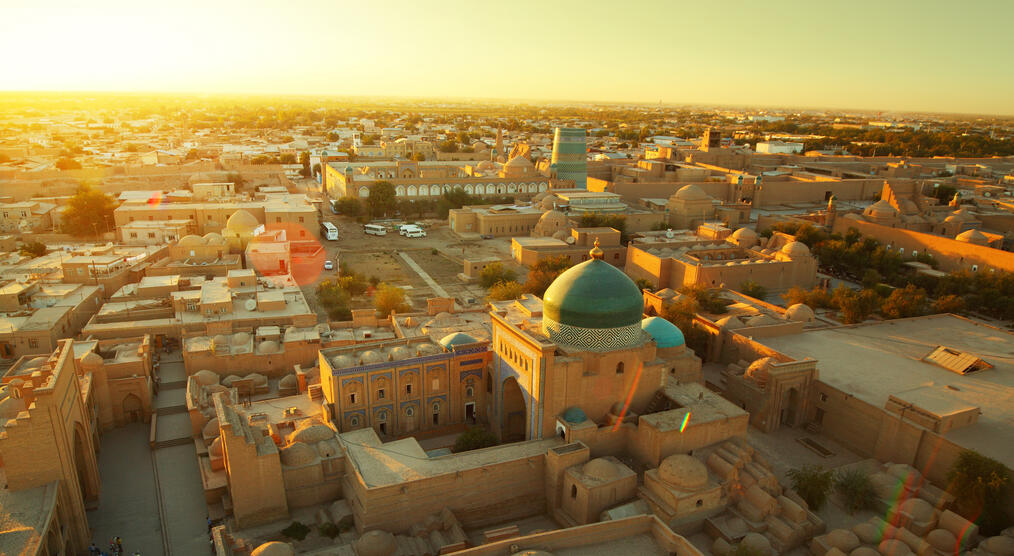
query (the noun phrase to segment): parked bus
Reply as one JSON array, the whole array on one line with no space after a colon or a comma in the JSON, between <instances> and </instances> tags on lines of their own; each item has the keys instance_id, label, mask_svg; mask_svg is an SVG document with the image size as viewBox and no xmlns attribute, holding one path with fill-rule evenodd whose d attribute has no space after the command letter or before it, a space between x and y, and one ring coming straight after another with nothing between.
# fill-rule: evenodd
<instances>
[{"instance_id":1,"label":"parked bus","mask_svg":"<svg viewBox=\"0 0 1014 556\"><path fill-rule=\"evenodd\" d=\"M364 233L371 235L384 236L387 232L387 228L381 225L373 224L364 224Z\"/></svg>"},{"instance_id":2,"label":"parked bus","mask_svg":"<svg viewBox=\"0 0 1014 556\"><path fill-rule=\"evenodd\" d=\"M326 239L331 241L335 241L339 239L339 233L338 229L334 224L325 221L320 223L321 231L321 236Z\"/></svg>"}]
</instances>

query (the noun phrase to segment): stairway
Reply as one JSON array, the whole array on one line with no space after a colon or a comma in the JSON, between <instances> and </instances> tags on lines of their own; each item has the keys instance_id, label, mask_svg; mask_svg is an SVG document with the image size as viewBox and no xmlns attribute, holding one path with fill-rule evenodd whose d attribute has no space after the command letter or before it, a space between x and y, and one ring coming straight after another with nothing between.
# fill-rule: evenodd
<instances>
[{"instance_id":1,"label":"stairway","mask_svg":"<svg viewBox=\"0 0 1014 556\"><path fill-rule=\"evenodd\" d=\"M187 444L193 441L190 420L186 405L186 377L182 362L165 362L159 377L159 390L153 405L156 409L155 432L154 436L153 449L157 449Z\"/></svg>"}]
</instances>

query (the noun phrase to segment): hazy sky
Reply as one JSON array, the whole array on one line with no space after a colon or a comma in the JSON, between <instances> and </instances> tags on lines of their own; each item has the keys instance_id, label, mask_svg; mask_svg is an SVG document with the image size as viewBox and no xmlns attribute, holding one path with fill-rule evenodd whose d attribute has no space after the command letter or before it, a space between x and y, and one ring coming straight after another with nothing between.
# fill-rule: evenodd
<instances>
[{"instance_id":1,"label":"hazy sky","mask_svg":"<svg viewBox=\"0 0 1014 556\"><path fill-rule=\"evenodd\" d=\"M617 0L470 1L206 0L51 0L0 0L0 90L74 90L268 93L548 99L858 108L1014 114L1014 1L750 1L717 0L640 2Z\"/></svg>"}]
</instances>

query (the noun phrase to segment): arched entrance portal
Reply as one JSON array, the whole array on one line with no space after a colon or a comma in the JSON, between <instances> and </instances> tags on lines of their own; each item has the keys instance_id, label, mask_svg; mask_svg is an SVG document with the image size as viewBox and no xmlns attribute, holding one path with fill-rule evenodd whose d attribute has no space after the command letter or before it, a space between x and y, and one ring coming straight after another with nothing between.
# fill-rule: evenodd
<instances>
[{"instance_id":1,"label":"arched entrance portal","mask_svg":"<svg viewBox=\"0 0 1014 556\"><path fill-rule=\"evenodd\" d=\"M134 394L128 394L124 399L122 405L124 420L127 423L133 423L142 421L142 403L139 397Z\"/></svg>"},{"instance_id":2,"label":"arched entrance portal","mask_svg":"<svg viewBox=\"0 0 1014 556\"><path fill-rule=\"evenodd\" d=\"M504 382L502 390L502 442L514 442L526 440L527 420L527 413L524 395L515 377L510 377Z\"/></svg>"},{"instance_id":3,"label":"arched entrance portal","mask_svg":"<svg viewBox=\"0 0 1014 556\"><path fill-rule=\"evenodd\" d=\"M781 412L781 425L790 427L794 427L796 425L797 413L799 401L799 394L797 389L793 387L788 390L785 397L786 401Z\"/></svg>"},{"instance_id":4,"label":"arched entrance portal","mask_svg":"<svg viewBox=\"0 0 1014 556\"><path fill-rule=\"evenodd\" d=\"M89 447L85 430L80 423L75 423L74 428L74 454L75 466L80 485L82 498L86 501L98 500L98 486L93 479L97 479L90 471L88 461L88 453Z\"/></svg>"}]
</instances>

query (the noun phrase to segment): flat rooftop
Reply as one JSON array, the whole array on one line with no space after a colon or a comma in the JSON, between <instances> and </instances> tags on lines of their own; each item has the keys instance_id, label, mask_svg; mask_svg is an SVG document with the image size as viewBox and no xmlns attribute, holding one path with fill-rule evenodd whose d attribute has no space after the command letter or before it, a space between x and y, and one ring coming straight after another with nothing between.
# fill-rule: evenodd
<instances>
[{"instance_id":1,"label":"flat rooftop","mask_svg":"<svg viewBox=\"0 0 1014 556\"><path fill-rule=\"evenodd\" d=\"M972 406L981 408L982 413L976 423L946 432L944 437L966 448L972 449L1014 468L1014 443L997 441L1014 437L1014 333L953 315L934 315L869 324L805 331L799 334L760 339L761 343L798 360L808 357L818 360L819 380L879 408L884 408L890 395L906 400L919 392L915 389L928 386L947 388L950 408ZM939 345L978 356L994 367L962 375L924 360Z\"/></svg>"}]
</instances>

